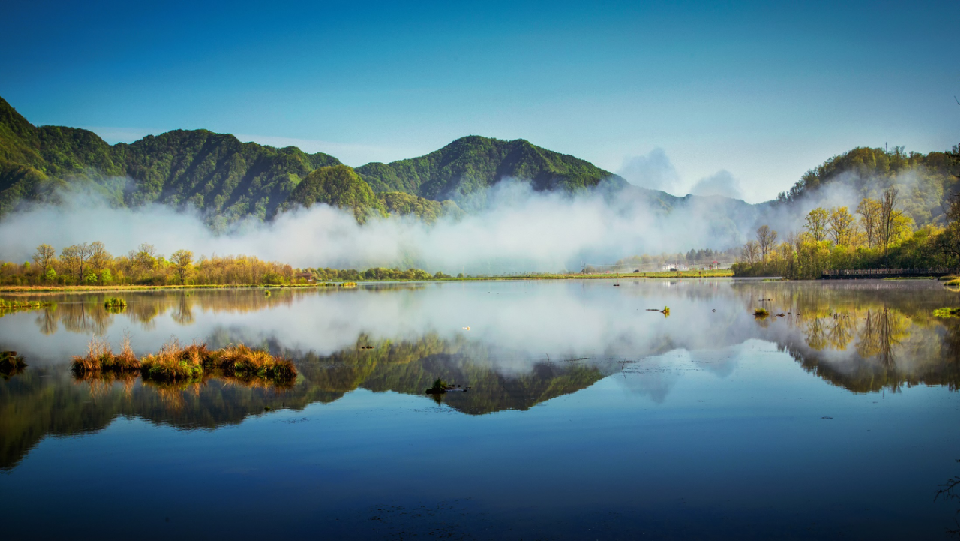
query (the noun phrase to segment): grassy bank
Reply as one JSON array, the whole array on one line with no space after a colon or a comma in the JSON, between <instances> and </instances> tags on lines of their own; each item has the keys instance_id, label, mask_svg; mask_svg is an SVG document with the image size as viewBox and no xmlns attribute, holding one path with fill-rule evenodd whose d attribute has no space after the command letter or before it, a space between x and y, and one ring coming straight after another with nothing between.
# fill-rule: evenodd
<instances>
[{"instance_id":1,"label":"grassy bank","mask_svg":"<svg viewBox=\"0 0 960 541\"><path fill-rule=\"evenodd\" d=\"M10 300L0 299L0 317L11 313L23 311L36 310L44 308L52 305L55 303L42 301L32 301Z\"/></svg>"},{"instance_id":2,"label":"grassy bank","mask_svg":"<svg viewBox=\"0 0 960 541\"><path fill-rule=\"evenodd\" d=\"M671 278L728 278L734 276L730 269L717 270L669 272L610 273L590 274L536 274L432 278L428 280L358 280L354 282L326 282L307 284L266 285L252 284L190 285L165 285L159 286L149 285L95 286L6 286L0 287L0 292L26 294L72 292L85 293L135 291L217 289L302 289L334 287L350 288L360 284L388 282L457 282L519 280L569 280L592 279L628 279L649 278L656 279Z\"/></svg>"}]
</instances>

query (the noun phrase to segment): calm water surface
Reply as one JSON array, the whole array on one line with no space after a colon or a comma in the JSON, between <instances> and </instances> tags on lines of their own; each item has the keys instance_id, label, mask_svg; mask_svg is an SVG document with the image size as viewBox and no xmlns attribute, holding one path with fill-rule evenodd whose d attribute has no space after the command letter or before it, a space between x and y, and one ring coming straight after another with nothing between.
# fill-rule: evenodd
<instances>
[{"instance_id":1,"label":"calm water surface","mask_svg":"<svg viewBox=\"0 0 960 541\"><path fill-rule=\"evenodd\" d=\"M165 538L622 539L648 538L815 539L955 539L960 500L940 491L960 474L960 320L932 318L933 308L960 306L960 297L931 281L807 283L623 280L617 288L609 281L506 282L381 285L341 291L245 290L124 293L128 308L117 315L103 310L102 295L57 295L51 308L0 317L0 349L19 351L29 365L24 372L0 377L0 490L4 503L3 538ZM295 383L285 388L214 378L190 385L160 386L132 378L76 380L69 369L70 356L84 353L92 336L118 344L127 333L137 353L153 352L172 337L219 347L238 341L293 358L300 373ZM437 377L471 388L435 399L423 393ZM752 312L763 305L775 315L758 321ZM646 309L670 307L669 317Z\"/></svg>"}]
</instances>

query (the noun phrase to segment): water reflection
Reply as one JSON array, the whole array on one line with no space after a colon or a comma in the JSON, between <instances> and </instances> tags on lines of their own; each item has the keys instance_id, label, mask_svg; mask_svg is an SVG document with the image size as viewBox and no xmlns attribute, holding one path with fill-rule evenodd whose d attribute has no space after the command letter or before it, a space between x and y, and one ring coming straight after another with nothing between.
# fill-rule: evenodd
<instances>
[{"instance_id":1,"label":"water reflection","mask_svg":"<svg viewBox=\"0 0 960 541\"><path fill-rule=\"evenodd\" d=\"M452 284L446 285L386 285L354 291L282 290L267 296L260 290L124 293L128 308L120 314L107 312L101 295L58 295L55 305L33 313L10 315L0 322L0 347L14 346L26 356L31 368L0 381L0 468L13 468L45 435L67 435L102 429L118 416L133 416L182 428L215 428L280 408L301 409L312 403L331 403L358 389L422 396L436 378L472 387L470 392L444 394L437 403L467 415L480 415L506 410L525 410L551 399L580 391L611 375L620 378L623 389L662 405L690 370L728 379L754 340L769 342L820 379L853 392L896 391L907 385L940 385L956 391L960 382L960 320L932 318L933 308L958 305L957 297L934 283L807 284L721 281L683 282L635 281L614 289L604 282ZM134 378L74 380L65 368L69 354L81 353L87 337L115 334L132 328L137 352L153 351L173 333L185 341L198 338L214 348L241 341L293 359L300 373L295 383L282 387L212 375L197 383L159 387ZM782 316L755 320L752 312L761 305ZM670 306L671 318L648 312L647 308ZM44 362L31 363L31 351Z\"/></svg>"}]
</instances>

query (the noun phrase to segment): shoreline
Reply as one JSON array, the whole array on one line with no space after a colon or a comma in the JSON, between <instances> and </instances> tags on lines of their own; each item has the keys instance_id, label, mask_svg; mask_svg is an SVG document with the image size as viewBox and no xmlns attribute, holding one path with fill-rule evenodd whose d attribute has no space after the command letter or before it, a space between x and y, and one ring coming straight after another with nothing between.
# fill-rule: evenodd
<instances>
[{"instance_id":1,"label":"shoreline","mask_svg":"<svg viewBox=\"0 0 960 541\"><path fill-rule=\"evenodd\" d=\"M18 286L12 285L0 286L0 293L82 293L136 291L224 289L296 289L337 288L349 283L358 285L400 283L463 282L502 281L568 280L585 279L597 280L602 279L614 280L625 279L678 279L733 278L733 272L729 270L713 271L657 272L635 273L578 274L545 274L533 275L433 278L426 280L369 280L333 281L303 284L199 284L177 285L144 285L62 286L36 285Z\"/></svg>"}]
</instances>

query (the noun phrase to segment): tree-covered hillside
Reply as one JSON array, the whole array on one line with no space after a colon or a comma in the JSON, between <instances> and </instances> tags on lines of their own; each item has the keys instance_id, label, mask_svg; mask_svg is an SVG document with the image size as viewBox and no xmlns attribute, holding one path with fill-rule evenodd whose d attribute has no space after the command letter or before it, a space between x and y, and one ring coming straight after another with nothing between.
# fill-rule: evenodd
<instances>
[{"instance_id":1,"label":"tree-covered hillside","mask_svg":"<svg viewBox=\"0 0 960 541\"><path fill-rule=\"evenodd\" d=\"M948 152L933 152L926 154L904 151L903 147L895 147L890 151L879 148L858 147L845 153L833 157L803 175L788 192L782 192L776 201L783 203L797 203L821 193L832 185L842 183L853 188L857 198L869 197L876 198L885 190L892 187L899 188L901 209L919 226L942 222L948 198L958 190L957 175L960 171L952 154Z\"/></svg>"},{"instance_id":2,"label":"tree-covered hillside","mask_svg":"<svg viewBox=\"0 0 960 541\"><path fill-rule=\"evenodd\" d=\"M623 179L590 163L572 156L558 153L536 146L524 140L505 141L477 136L469 136L457 140L439 150L421 157L397 161L389 164L371 163L357 168L358 173L378 192L403 192L434 200L449 199L456 200L508 178L530 181L536 190L562 189L572 191L596 186L603 180L608 179L618 187L627 184Z\"/></svg>"},{"instance_id":3,"label":"tree-covered hillside","mask_svg":"<svg viewBox=\"0 0 960 541\"><path fill-rule=\"evenodd\" d=\"M293 191L283 205L283 211L299 207L307 208L318 203L325 203L343 209L348 209L352 211L358 222L362 223L372 215L382 216L387 213L382 203L373 192L368 184L362 180L352 168L342 165L318 168L305 177Z\"/></svg>"},{"instance_id":4,"label":"tree-covered hillside","mask_svg":"<svg viewBox=\"0 0 960 541\"><path fill-rule=\"evenodd\" d=\"M190 205L221 221L229 222L252 214L263 219L271 217L303 178L316 168L340 164L336 158L323 153L307 154L295 147L277 148L250 143L242 143L232 135L217 134L204 130L185 131L179 130L145 138L130 144L109 145L91 131L53 126L34 127L0 97L0 215L10 211L22 200L44 200L58 188L89 189L102 193L119 205L134 206L150 203L168 204L179 207ZM112 177L128 177L134 181L131 186Z\"/></svg>"},{"instance_id":5,"label":"tree-covered hillside","mask_svg":"<svg viewBox=\"0 0 960 541\"><path fill-rule=\"evenodd\" d=\"M239 141L235 136L202 130L176 130L125 144L109 145L91 131L55 126L35 127L0 97L0 218L26 201L56 202L65 193L89 191L102 195L114 206L135 207L151 203L198 209L216 230L250 216L269 221L279 212L321 203L350 209L360 222L374 215L414 215L430 223L444 216L461 216L467 210L483 206L483 190L507 178L528 182L535 190L573 193L600 188L614 213L649 212L662 216L691 209L698 218L697 227L721 249L742 243L762 221L783 230L795 229L808 207L819 205L832 186L852 187L856 198L874 197L892 185L900 188L900 207L916 226L942 223L947 199L958 190L957 167L949 152L906 153L898 146L892 151L860 147L830 159L805 174L789 192L782 193L777 201L753 205L724 197L676 196L627 184L624 179L583 160L541 148L523 140L506 141L478 136L465 137L424 156L388 163L371 163L352 170L325 153L308 154L295 147L277 148Z\"/></svg>"}]
</instances>

